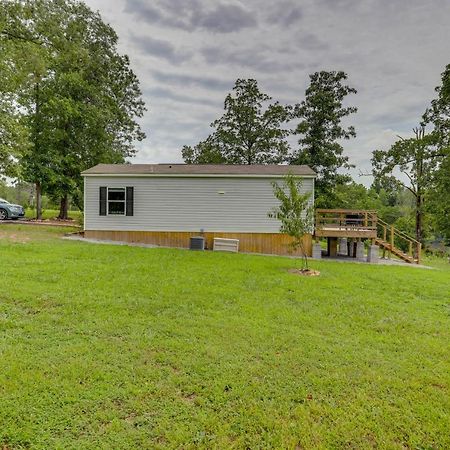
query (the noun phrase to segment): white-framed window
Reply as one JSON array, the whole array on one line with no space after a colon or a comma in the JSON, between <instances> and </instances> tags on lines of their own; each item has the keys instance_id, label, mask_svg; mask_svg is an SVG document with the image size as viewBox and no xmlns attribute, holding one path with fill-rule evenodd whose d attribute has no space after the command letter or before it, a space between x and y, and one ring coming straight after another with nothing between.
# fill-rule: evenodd
<instances>
[{"instance_id":1,"label":"white-framed window","mask_svg":"<svg viewBox=\"0 0 450 450\"><path fill-rule=\"evenodd\" d=\"M126 211L126 188L109 188L108 186L107 193L107 215L125 215Z\"/></svg>"}]
</instances>

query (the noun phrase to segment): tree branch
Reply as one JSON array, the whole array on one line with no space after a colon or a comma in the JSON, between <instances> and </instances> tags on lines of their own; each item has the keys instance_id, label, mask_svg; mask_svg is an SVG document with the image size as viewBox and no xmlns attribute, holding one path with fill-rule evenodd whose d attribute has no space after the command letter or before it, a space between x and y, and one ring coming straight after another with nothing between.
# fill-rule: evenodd
<instances>
[{"instance_id":1,"label":"tree branch","mask_svg":"<svg viewBox=\"0 0 450 450\"><path fill-rule=\"evenodd\" d=\"M38 40L23 36L16 34L13 33L6 30L1 30L0 35L1 35L5 36L10 39L23 40L21 41L32 43L39 46L43 46L45 44L44 43ZM47 43L51 46L54 47L54 45L50 43Z\"/></svg>"}]
</instances>

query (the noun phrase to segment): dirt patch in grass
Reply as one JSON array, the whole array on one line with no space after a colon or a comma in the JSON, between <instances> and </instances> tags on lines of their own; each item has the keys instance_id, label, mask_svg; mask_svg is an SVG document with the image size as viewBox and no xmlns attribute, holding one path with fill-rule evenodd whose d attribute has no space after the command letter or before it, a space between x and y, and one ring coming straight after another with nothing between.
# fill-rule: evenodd
<instances>
[{"instance_id":1,"label":"dirt patch in grass","mask_svg":"<svg viewBox=\"0 0 450 450\"><path fill-rule=\"evenodd\" d=\"M58 219L54 218L56 219L44 219L40 220L34 219L28 219L25 221L20 222L35 225L59 226L68 227L75 227L80 228L80 223L73 219L62 220L64 219Z\"/></svg>"},{"instance_id":2,"label":"dirt patch in grass","mask_svg":"<svg viewBox=\"0 0 450 450\"><path fill-rule=\"evenodd\" d=\"M318 276L320 275L320 271L315 270L311 269L289 269L289 273L292 273L297 275L306 276Z\"/></svg>"},{"instance_id":3,"label":"dirt patch in grass","mask_svg":"<svg viewBox=\"0 0 450 450\"><path fill-rule=\"evenodd\" d=\"M30 239L28 236L24 236L19 234L12 233L14 234L6 233L0 233L0 239L8 239L13 242L18 243L26 243L30 241Z\"/></svg>"},{"instance_id":4,"label":"dirt patch in grass","mask_svg":"<svg viewBox=\"0 0 450 450\"><path fill-rule=\"evenodd\" d=\"M182 400L187 403L192 403L196 400L197 396L196 394L192 392L193 393L185 394L182 396Z\"/></svg>"}]
</instances>

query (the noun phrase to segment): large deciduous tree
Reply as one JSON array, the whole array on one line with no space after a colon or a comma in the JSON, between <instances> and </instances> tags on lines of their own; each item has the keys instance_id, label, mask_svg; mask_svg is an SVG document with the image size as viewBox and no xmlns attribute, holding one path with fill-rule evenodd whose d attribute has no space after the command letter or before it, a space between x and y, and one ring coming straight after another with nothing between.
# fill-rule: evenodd
<instances>
[{"instance_id":1,"label":"large deciduous tree","mask_svg":"<svg viewBox=\"0 0 450 450\"><path fill-rule=\"evenodd\" d=\"M17 64L12 63L13 59L12 57L18 50L14 42L6 40L0 34L0 145L0 175L7 175L12 176L16 173L19 150L26 145L28 136L27 129L22 120L23 114L17 107L18 93L18 89L23 81L23 74ZM4 29L6 24L6 17L5 10L0 7L0 31ZM3 6L3 2L0 2L0 6Z\"/></svg>"},{"instance_id":2,"label":"large deciduous tree","mask_svg":"<svg viewBox=\"0 0 450 450\"><path fill-rule=\"evenodd\" d=\"M442 159L440 166L436 167L433 178L432 193L430 197L430 212L435 216L439 231L443 234L449 243L450 241L450 204L448 199L450 190L450 64L448 64L442 74L440 86L436 87L437 98L431 101L431 105L426 111L424 115L424 122L433 125Z\"/></svg>"},{"instance_id":3,"label":"large deciduous tree","mask_svg":"<svg viewBox=\"0 0 450 450\"><path fill-rule=\"evenodd\" d=\"M299 136L299 147L290 160L292 164L307 164L317 173L316 188L316 204L325 207L330 206L335 185L349 181L349 176L339 173L339 169L347 169L351 167L348 157L343 154L343 147L339 141L356 137L354 126L344 127L341 121L349 115L356 112L358 108L351 106L343 106L347 95L357 93L356 89L346 85L347 75L341 71L321 71L310 75L310 84L306 91L306 99L296 106L295 115L301 119L294 133Z\"/></svg>"},{"instance_id":4,"label":"large deciduous tree","mask_svg":"<svg viewBox=\"0 0 450 450\"><path fill-rule=\"evenodd\" d=\"M3 98L11 98L9 116L20 118L17 122L27 130L28 142L9 143L10 158L17 162L15 175L36 185L36 217L41 219L41 193L50 173L49 163L51 158L48 154L48 150L43 144L42 122L41 107L43 103L42 87L44 81L50 76L48 64L50 53L54 51L48 37L52 29L56 29L58 23L50 21L51 13L49 5L44 2L37 0L36 2L26 1L3 1L0 13L0 46L5 50L2 61L4 69L0 75L1 83L4 89Z\"/></svg>"},{"instance_id":5,"label":"large deciduous tree","mask_svg":"<svg viewBox=\"0 0 450 450\"><path fill-rule=\"evenodd\" d=\"M21 116L11 104L9 99L4 98L0 88L0 94L3 98L0 99L0 176L5 175L13 177L17 174L17 162L20 152L28 143L28 136L27 129L23 124Z\"/></svg>"},{"instance_id":6,"label":"large deciduous tree","mask_svg":"<svg viewBox=\"0 0 450 450\"><path fill-rule=\"evenodd\" d=\"M432 100L431 105L426 111L424 115L424 124L431 123L434 125L434 131L439 139L438 144L441 148L446 148L450 146L450 64L448 64L441 76L442 84L435 89L438 95L436 99Z\"/></svg>"},{"instance_id":7,"label":"large deciduous tree","mask_svg":"<svg viewBox=\"0 0 450 450\"><path fill-rule=\"evenodd\" d=\"M434 174L429 206L428 210L435 217L438 233L445 238L447 245L450 245L450 203L449 199L450 193L450 150L447 148L445 156L439 168Z\"/></svg>"},{"instance_id":8,"label":"large deciduous tree","mask_svg":"<svg viewBox=\"0 0 450 450\"><path fill-rule=\"evenodd\" d=\"M145 138L136 119L142 116L144 108L138 81L130 67L128 57L119 54L117 50L117 35L111 27L103 22L99 14L92 11L80 1L39 0L34 2L24 1L7 1L6 18L0 34L2 40L14 42L33 47L32 54L39 56L36 65L28 68L29 76L23 85L19 105L27 111L28 123L31 133L32 146L22 154L21 162L23 179L36 183L38 190L42 188L52 197L61 199L60 218L67 218L68 195L80 204L82 186L80 171L100 162L123 162L125 158L136 153L132 142ZM12 63L24 62L16 51L11 58Z\"/></svg>"},{"instance_id":9,"label":"large deciduous tree","mask_svg":"<svg viewBox=\"0 0 450 450\"><path fill-rule=\"evenodd\" d=\"M253 79L238 79L235 84L233 92L227 95L224 105L225 112L223 116L215 121L210 125L216 130L206 140L193 147L185 146L182 151L184 160L189 163L265 164L280 163L286 160L289 152L289 145L286 138L291 132L283 126L291 119L292 107L282 105L278 102L270 103L271 97L260 91L257 81Z\"/></svg>"},{"instance_id":10,"label":"large deciduous tree","mask_svg":"<svg viewBox=\"0 0 450 450\"><path fill-rule=\"evenodd\" d=\"M411 192L415 200L415 234L418 241L423 242L424 236L424 225L423 221L425 210L425 200L429 194L432 183L434 173L442 160L442 154L437 143L437 135L433 133L426 134L424 126L414 130L414 137L407 139L401 138L387 150L374 150L372 160L373 174L376 179L395 176L398 183Z\"/></svg>"}]
</instances>

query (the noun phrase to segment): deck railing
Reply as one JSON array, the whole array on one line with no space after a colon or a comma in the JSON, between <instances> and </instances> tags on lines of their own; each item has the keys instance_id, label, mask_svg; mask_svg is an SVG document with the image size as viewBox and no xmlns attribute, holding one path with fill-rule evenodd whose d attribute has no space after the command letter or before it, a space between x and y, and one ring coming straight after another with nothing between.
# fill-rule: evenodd
<instances>
[{"instance_id":1,"label":"deck railing","mask_svg":"<svg viewBox=\"0 0 450 450\"><path fill-rule=\"evenodd\" d=\"M331 209L316 209L315 224L316 230L334 229L343 231L348 230L358 230L369 231L377 229L377 222L378 220L376 211L368 210Z\"/></svg>"}]
</instances>

